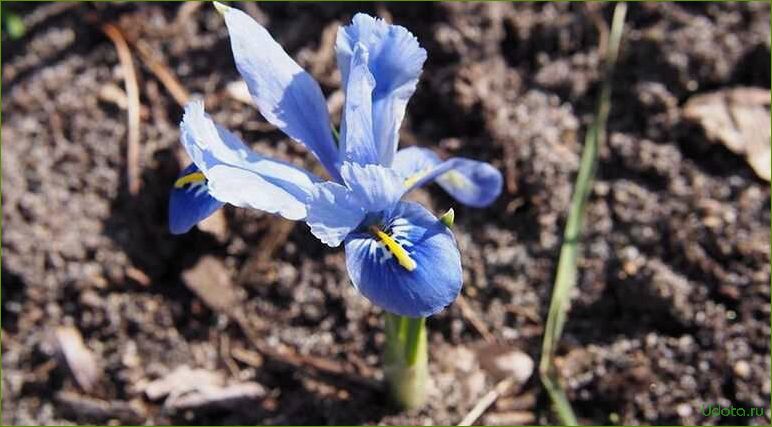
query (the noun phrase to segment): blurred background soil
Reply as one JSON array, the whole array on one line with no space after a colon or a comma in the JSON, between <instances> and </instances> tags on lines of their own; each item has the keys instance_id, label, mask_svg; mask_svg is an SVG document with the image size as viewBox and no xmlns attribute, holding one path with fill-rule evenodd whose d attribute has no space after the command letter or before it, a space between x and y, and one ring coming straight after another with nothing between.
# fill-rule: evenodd
<instances>
[{"instance_id":1,"label":"blurred background soil","mask_svg":"<svg viewBox=\"0 0 772 427\"><path fill-rule=\"evenodd\" d=\"M311 155L266 123L244 99L222 18L209 5L72 3L25 5L3 2L4 12L19 14L26 28L21 38L2 38L2 424L130 423L297 424L456 424L505 375L519 379L477 422L506 424L555 422L533 366L537 362L562 232L586 127L592 117L599 74L599 35L609 23L612 5L504 3L236 4L264 24L295 59L319 80L337 124L342 98L332 49L336 28L361 10L410 28L430 56L402 127L402 146L414 145L491 162L505 174L505 191L489 209L467 209L433 186L415 195L437 213L454 206L465 281L462 299L428 321L433 389L427 408L411 414L390 409L378 387L383 340L381 312L353 291L346 274L343 250L324 247L302 223L292 223L265 214L227 207L200 229L178 237L167 233L167 191L187 161L177 142L182 109L157 71L166 69L191 96L203 98L215 119L252 143L255 150L307 167L317 167ZM684 105L696 95L740 87L770 88L770 12L768 3L631 3L613 93L609 132L588 209L579 280L558 360L570 400L583 424L769 424L769 417L704 417L701 405L770 408L770 187L740 154L712 138L697 120L685 118ZM100 27L112 22L129 42L140 89L139 193L131 195L126 182L127 98L117 51Z\"/></svg>"}]
</instances>

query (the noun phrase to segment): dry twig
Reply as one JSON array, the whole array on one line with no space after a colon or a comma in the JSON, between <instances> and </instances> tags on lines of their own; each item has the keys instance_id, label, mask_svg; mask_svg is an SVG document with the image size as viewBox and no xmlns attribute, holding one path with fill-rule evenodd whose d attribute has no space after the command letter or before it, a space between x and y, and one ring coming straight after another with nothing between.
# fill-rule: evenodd
<instances>
[{"instance_id":1,"label":"dry twig","mask_svg":"<svg viewBox=\"0 0 772 427\"><path fill-rule=\"evenodd\" d=\"M185 106L189 99L189 95L187 91L179 81L176 76L169 68L151 46L143 40L130 41L136 49L143 63L156 77L163 85L181 107Z\"/></svg>"},{"instance_id":2,"label":"dry twig","mask_svg":"<svg viewBox=\"0 0 772 427\"><path fill-rule=\"evenodd\" d=\"M131 53L125 38L119 28L112 24L107 23L102 26L102 30L115 46L123 73L128 101L128 132L127 155L127 181L130 194L136 195L139 191L141 185L139 176L140 170L139 162L140 158L139 148L140 140L140 110L139 87Z\"/></svg>"},{"instance_id":3,"label":"dry twig","mask_svg":"<svg viewBox=\"0 0 772 427\"><path fill-rule=\"evenodd\" d=\"M463 317L467 319L472 326L480 333L486 343L495 343L496 339L474 309L461 294L459 295L456 301L461 311Z\"/></svg>"},{"instance_id":4,"label":"dry twig","mask_svg":"<svg viewBox=\"0 0 772 427\"><path fill-rule=\"evenodd\" d=\"M516 380L512 377L508 377L496 384L494 388L484 395L462 420L457 426L470 426L476 422L477 420L496 400L500 396L509 390L514 384Z\"/></svg>"},{"instance_id":5,"label":"dry twig","mask_svg":"<svg viewBox=\"0 0 772 427\"><path fill-rule=\"evenodd\" d=\"M232 316L253 347L263 356L274 362L304 373L322 377L334 378L339 383L346 383L351 386L362 387L375 391L381 391L381 384L373 379L361 376L349 371L339 363L332 360L298 353L293 348L284 345L276 346L269 345L262 340L248 321L242 310L237 310ZM231 354L239 361L251 365L253 360L261 360L255 355L249 355L248 351L240 349ZM262 362L255 362L256 367L262 366Z\"/></svg>"}]
</instances>

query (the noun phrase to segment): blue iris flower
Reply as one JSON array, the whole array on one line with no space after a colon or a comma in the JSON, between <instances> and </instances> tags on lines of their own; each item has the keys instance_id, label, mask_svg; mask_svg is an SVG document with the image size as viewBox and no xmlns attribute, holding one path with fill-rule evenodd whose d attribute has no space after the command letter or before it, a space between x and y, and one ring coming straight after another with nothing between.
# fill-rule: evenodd
<instances>
[{"instance_id":1,"label":"blue iris flower","mask_svg":"<svg viewBox=\"0 0 772 427\"><path fill-rule=\"evenodd\" d=\"M401 200L406 193L434 181L461 203L479 208L491 204L501 192L502 180L500 172L489 164L464 158L441 159L430 150L414 147L398 150L399 129L408 101L415 90L427 53L407 29L358 13L351 24L339 29L336 42L336 56L346 96L338 145L335 139L323 94L317 82L284 51L267 30L241 11L218 4L226 22L237 67L262 115L294 140L306 146L324 166L332 179L327 181L307 171L287 163L258 155L229 131L215 124L205 112L201 101L187 105L181 125L181 141L193 161L175 182L170 201L170 230L176 234L186 232L225 203L265 211L292 220L305 220L314 236L333 248L344 243L347 269L354 286L368 299L389 312L414 318L434 314L453 302L462 287L461 257L451 230L419 204Z\"/></svg>"}]
</instances>

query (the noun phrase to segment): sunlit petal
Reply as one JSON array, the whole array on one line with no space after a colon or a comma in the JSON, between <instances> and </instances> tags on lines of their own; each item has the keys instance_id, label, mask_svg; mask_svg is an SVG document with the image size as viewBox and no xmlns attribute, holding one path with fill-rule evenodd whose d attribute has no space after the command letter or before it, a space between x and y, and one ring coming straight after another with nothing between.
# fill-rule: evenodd
<instances>
[{"instance_id":1,"label":"sunlit petal","mask_svg":"<svg viewBox=\"0 0 772 427\"><path fill-rule=\"evenodd\" d=\"M317 82L295 62L271 36L266 29L245 13L237 9L224 6L223 13L229 33L235 61L238 70L246 82L253 100L261 113L268 121L279 128L292 138L308 147L328 170L335 179L339 179L336 167L338 155L332 135L332 130L324 96Z\"/></svg>"},{"instance_id":2,"label":"sunlit petal","mask_svg":"<svg viewBox=\"0 0 772 427\"><path fill-rule=\"evenodd\" d=\"M353 73L351 69L351 60L356 46L361 45L370 53L368 65L376 83L372 101L374 134L380 162L384 166L391 165L397 148L400 128L408 101L414 92L427 55L425 50L419 46L417 39L405 28L397 25L391 25L382 20L363 14L356 14L352 20L352 24L341 28L338 33L336 44L336 53L338 65L341 71L344 88Z\"/></svg>"},{"instance_id":3,"label":"sunlit petal","mask_svg":"<svg viewBox=\"0 0 772 427\"><path fill-rule=\"evenodd\" d=\"M328 245L334 247L338 246L351 231L358 226L365 216L365 212L360 203L351 190L339 184L329 182L316 185L308 202L308 215L306 220L312 232L319 240Z\"/></svg>"},{"instance_id":4,"label":"sunlit petal","mask_svg":"<svg viewBox=\"0 0 772 427\"><path fill-rule=\"evenodd\" d=\"M240 207L247 207L278 214L288 219L297 220L305 218L306 214L305 203L319 178L304 170L283 162L260 156L248 148L233 134L223 128L216 125L204 111L202 102L194 101L187 105L181 126L181 142L196 165L206 177L210 194L218 200Z\"/></svg>"},{"instance_id":5,"label":"sunlit petal","mask_svg":"<svg viewBox=\"0 0 772 427\"><path fill-rule=\"evenodd\" d=\"M341 160L363 164L378 164L378 155L373 137L372 93L375 86L375 81L368 68L368 53L362 45L357 45L352 60L350 77L345 88L346 98L341 127L340 149L341 155Z\"/></svg>"},{"instance_id":6,"label":"sunlit petal","mask_svg":"<svg viewBox=\"0 0 772 427\"><path fill-rule=\"evenodd\" d=\"M353 192L363 207L368 212L377 212L389 208L398 202L406 190L402 180L393 170L377 165L361 165L353 163L344 163L341 168L341 173L346 184Z\"/></svg>"},{"instance_id":7,"label":"sunlit petal","mask_svg":"<svg viewBox=\"0 0 772 427\"><path fill-rule=\"evenodd\" d=\"M501 173L491 165L487 163L460 157L452 158L442 162L432 150L416 147L411 147L398 151L392 168L400 174L409 190L420 187L434 181L459 202L474 207L484 207L490 205L500 195L503 184L503 179Z\"/></svg>"},{"instance_id":8,"label":"sunlit petal","mask_svg":"<svg viewBox=\"0 0 772 427\"><path fill-rule=\"evenodd\" d=\"M373 303L394 314L412 317L425 317L436 313L452 303L459 294L462 284L460 255L451 232L446 226L420 205L409 202L400 202L397 207L381 220L360 228L348 236L345 241L347 268L354 286ZM387 234L394 243L388 243L374 232L373 227ZM400 249L393 249L395 243Z\"/></svg>"}]
</instances>

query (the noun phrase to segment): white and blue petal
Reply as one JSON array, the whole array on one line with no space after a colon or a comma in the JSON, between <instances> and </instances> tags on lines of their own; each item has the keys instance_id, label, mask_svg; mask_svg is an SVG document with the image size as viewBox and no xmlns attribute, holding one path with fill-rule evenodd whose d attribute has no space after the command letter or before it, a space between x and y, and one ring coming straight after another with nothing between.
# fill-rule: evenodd
<instances>
[{"instance_id":1,"label":"white and blue petal","mask_svg":"<svg viewBox=\"0 0 772 427\"><path fill-rule=\"evenodd\" d=\"M396 155L391 168L396 171L399 175L405 179L413 178L415 182L415 178L427 173L442 162L438 155L433 151L428 149L413 146L399 150Z\"/></svg>"},{"instance_id":2,"label":"white and blue petal","mask_svg":"<svg viewBox=\"0 0 772 427\"><path fill-rule=\"evenodd\" d=\"M317 82L295 62L271 36L266 29L246 14L237 9L218 5L224 16L229 33L235 62L238 70L246 82L252 98L262 115L271 123L279 128L292 138L308 147L328 170L335 180L339 179L336 167L338 155L332 134L332 129L324 96Z\"/></svg>"},{"instance_id":3,"label":"white and blue petal","mask_svg":"<svg viewBox=\"0 0 772 427\"><path fill-rule=\"evenodd\" d=\"M368 67L368 51L360 44L354 48L354 54L351 59L350 75L345 87L345 104L341 123L340 154L340 160L365 164L377 164L379 159L373 137L372 93L375 86L375 81Z\"/></svg>"},{"instance_id":4,"label":"white and blue petal","mask_svg":"<svg viewBox=\"0 0 772 427\"><path fill-rule=\"evenodd\" d=\"M313 235L328 246L337 247L349 233L359 225L364 218L366 213L353 191L342 185L330 182L325 182L316 185L308 201L308 214L306 220Z\"/></svg>"},{"instance_id":5,"label":"white and blue petal","mask_svg":"<svg viewBox=\"0 0 772 427\"><path fill-rule=\"evenodd\" d=\"M390 169L376 164L362 165L355 163L344 163L341 167L341 174L346 185L352 192L362 207L369 213L389 209L397 203L407 190L398 174Z\"/></svg>"},{"instance_id":6,"label":"white and blue petal","mask_svg":"<svg viewBox=\"0 0 772 427\"><path fill-rule=\"evenodd\" d=\"M435 153L428 149L416 147L411 147L398 151L392 168L403 178L409 191L435 181L447 192L461 203L474 207L484 207L490 205L500 195L503 184L502 174L494 167L487 163L460 157L452 158L442 162Z\"/></svg>"},{"instance_id":7,"label":"white and blue petal","mask_svg":"<svg viewBox=\"0 0 772 427\"><path fill-rule=\"evenodd\" d=\"M181 141L192 160L208 180L208 188L211 195L219 200L236 206L253 208L280 215L291 220L300 220L306 218L306 202L319 178L304 170L283 162L261 156L251 150L232 133L216 125L204 111L203 105L199 100L187 104L181 125Z\"/></svg>"},{"instance_id":8,"label":"white and blue petal","mask_svg":"<svg viewBox=\"0 0 772 427\"><path fill-rule=\"evenodd\" d=\"M437 313L455 300L462 286L462 276L460 256L456 243L450 230L423 207L412 202L401 202L381 221L377 221L350 234L345 241L347 270L354 286L368 299L388 312L409 317L424 317Z\"/></svg>"},{"instance_id":9,"label":"white and blue petal","mask_svg":"<svg viewBox=\"0 0 772 427\"><path fill-rule=\"evenodd\" d=\"M399 131L408 101L414 92L427 55L425 50L419 46L417 39L404 27L389 24L382 20L363 14L356 14L352 20L352 24L341 28L338 33L336 43L336 55L344 87L353 74L351 65L356 46L363 45L369 54L368 66L375 79L376 85L372 95L374 136L378 151L380 163L385 166L391 166L398 145Z\"/></svg>"},{"instance_id":10,"label":"white and blue petal","mask_svg":"<svg viewBox=\"0 0 772 427\"><path fill-rule=\"evenodd\" d=\"M184 234L199 222L208 217L224 204L211 196L208 191L206 179L195 164L191 164L181 172L172 189L169 200L169 229L172 234Z\"/></svg>"}]
</instances>

